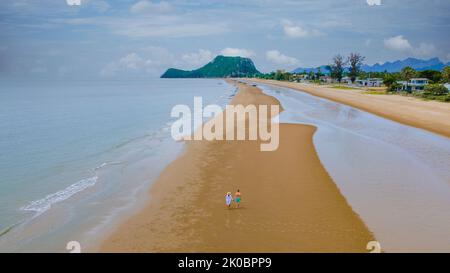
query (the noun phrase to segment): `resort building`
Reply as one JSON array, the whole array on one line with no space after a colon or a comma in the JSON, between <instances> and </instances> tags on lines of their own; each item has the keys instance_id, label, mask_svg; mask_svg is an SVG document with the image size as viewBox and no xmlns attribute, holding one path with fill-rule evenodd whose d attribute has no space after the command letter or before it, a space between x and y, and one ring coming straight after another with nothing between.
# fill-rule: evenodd
<instances>
[{"instance_id":1,"label":"resort building","mask_svg":"<svg viewBox=\"0 0 450 273\"><path fill-rule=\"evenodd\" d=\"M429 81L427 78L413 78L408 81L397 81L397 83L401 85L401 90L409 92L417 91L421 91L424 90L425 86L428 85Z\"/></svg>"},{"instance_id":2,"label":"resort building","mask_svg":"<svg viewBox=\"0 0 450 273\"><path fill-rule=\"evenodd\" d=\"M323 75L325 76L320 76L320 78L319 78L321 82L328 84L330 84L336 82L333 78L327 75Z\"/></svg>"},{"instance_id":3,"label":"resort building","mask_svg":"<svg viewBox=\"0 0 450 273\"><path fill-rule=\"evenodd\" d=\"M358 86L373 87L378 87L382 86L383 82L383 79L379 78L375 78L359 79L358 78L355 80L355 84ZM352 84L351 80L349 78L348 83L348 84Z\"/></svg>"}]
</instances>

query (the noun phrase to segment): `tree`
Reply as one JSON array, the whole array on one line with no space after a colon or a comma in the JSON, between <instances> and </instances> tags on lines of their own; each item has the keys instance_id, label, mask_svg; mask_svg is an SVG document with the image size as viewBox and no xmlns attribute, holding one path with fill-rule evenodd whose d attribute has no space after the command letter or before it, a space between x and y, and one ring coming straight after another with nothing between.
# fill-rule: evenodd
<instances>
[{"instance_id":1,"label":"tree","mask_svg":"<svg viewBox=\"0 0 450 273\"><path fill-rule=\"evenodd\" d=\"M449 94L449 90L444 86L440 84L430 84L426 86L425 87L424 92L423 92L425 96L428 95L437 96L441 96Z\"/></svg>"},{"instance_id":2,"label":"tree","mask_svg":"<svg viewBox=\"0 0 450 273\"><path fill-rule=\"evenodd\" d=\"M342 55L338 54L333 59L333 64L330 65L331 69L331 77L338 80L338 82L341 82L343 76L345 63L344 59Z\"/></svg>"},{"instance_id":3,"label":"tree","mask_svg":"<svg viewBox=\"0 0 450 273\"><path fill-rule=\"evenodd\" d=\"M277 80L281 80L283 79L283 75L284 71L280 70L278 70L275 72L274 79Z\"/></svg>"},{"instance_id":4,"label":"tree","mask_svg":"<svg viewBox=\"0 0 450 273\"><path fill-rule=\"evenodd\" d=\"M277 70L274 74L273 78L276 80L284 81L288 81L291 80L292 76L292 74L283 70Z\"/></svg>"},{"instance_id":5,"label":"tree","mask_svg":"<svg viewBox=\"0 0 450 273\"><path fill-rule=\"evenodd\" d=\"M398 83L396 81L394 82L388 87L388 91L392 92L396 92L400 90L402 87L402 85Z\"/></svg>"},{"instance_id":6,"label":"tree","mask_svg":"<svg viewBox=\"0 0 450 273\"><path fill-rule=\"evenodd\" d=\"M388 87L388 91L389 90L391 86L395 83L396 83L397 80L394 74L385 74L383 81L384 85L386 85Z\"/></svg>"},{"instance_id":7,"label":"tree","mask_svg":"<svg viewBox=\"0 0 450 273\"><path fill-rule=\"evenodd\" d=\"M447 66L443 68L442 73L442 82L446 83L450 83L450 66Z\"/></svg>"},{"instance_id":8,"label":"tree","mask_svg":"<svg viewBox=\"0 0 450 273\"><path fill-rule=\"evenodd\" d=\"M408 81L412 78L414 78L417 74L416 70L415 70L411 67L407 66L402 69L400 73L402 80Z\"/></svg>"},{"instance_id":9,"label":"tree","mask_svg":"<svg viewBox=\"0 0 450 273\"><path fill-rule=\"evenodd\" d=\"M439 83L442 79L442 75L440 71L432 70L423 70L425 71L421 71L417 74L419 74L419 77L426 78L430 80L432 84L433 83Z\"/></svg>"},{"instance_id":10,"label":"tree","mask_svg":"<svg viewBox=\"0 0 450 273\"><path fill-rule=\"evenodd\" d=\"M317 69L317 73L316 71L315 76L317 80L320 79L321 76L323 76L323 72L322 74L321 69L319 66Z\"/></svg>"},{"instance_id":11,"label":"tree","mask_svg":"<svg viewBox=\"0 0 450 273\"><path fill-rule=\"evenodd\" d=\"M362 62L364 61L365 57L364 57L358 53L351 53L348 58L346 62L350 64L349 78L350 76L352 83L354 83L356 79L356 78L361 71Z\"/></svg>"}]
</instances>

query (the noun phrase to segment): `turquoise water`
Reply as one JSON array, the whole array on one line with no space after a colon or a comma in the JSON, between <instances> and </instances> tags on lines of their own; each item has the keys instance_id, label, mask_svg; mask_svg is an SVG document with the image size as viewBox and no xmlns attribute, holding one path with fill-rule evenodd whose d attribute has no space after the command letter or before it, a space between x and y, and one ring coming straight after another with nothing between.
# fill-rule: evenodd
<instances>
[{"instance_id":1,"label":"turquoise water","mask_svg":"<svg viewBox=\"0 0 450 273\"><path fill-rule=\"evenodd\" d=\"M170 135L170 125L174 120L170 115L171 108L177 104L193 105L193 96L202 96L204 104L216 103L224 106L235 89L221 80L210 79L206 80L186 79L182 80L152 79L144 82L35 82L31 83L3 82L0 87L0 233L4 233L0 238L0 251L65 251L66 242L77 239L85 248L95 244L93 238L101 238L119 217L139 204L139 200L145 200L148 186L164 167L182 151L183 144L173 140Z\"/></svg>"}]
</instances>

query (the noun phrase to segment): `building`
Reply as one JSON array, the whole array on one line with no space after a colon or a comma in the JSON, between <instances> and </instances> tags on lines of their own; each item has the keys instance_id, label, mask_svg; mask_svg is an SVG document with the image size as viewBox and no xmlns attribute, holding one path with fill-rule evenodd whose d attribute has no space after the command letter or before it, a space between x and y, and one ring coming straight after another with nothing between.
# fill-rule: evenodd
<instances>
[{"instance_id":1,"label":"building","mask_svg":"<svg viewBox=\"0 0 450 273\"><path fill-rule=\"evenodd\" d=\"M321 82L328 84L330 84L336 82L333 78L327 75L323 75L325 76L320 76L320 78L319 78Z\"/></svg>"},{"instance_id":2,"label":"building","mask_svg":"<svg viewBox=\"0 0 450 273\"><path fill-rule=\"evenodd\" d=\"M382 86L383 83L383 79L379 78L368 78L366 79L357 79L356 78L355 83L357 86L372 87L378 87ZM350 79L348 82L350 84L352 84Z\"/></svg>"},{"instance_id":3,"label":"building","mask_svg":"<svg viewBox=\"0 0 450 273\"><path fill-rule=\"evenodd\" d=\"M409 92L420 91L424 90L425 86L428 85L429 81L427 78L413 78L408 81L398 81L397 83L401 85L401 90Z\"/></svg>"},{"instance_id":4,"label":"building","mask_svg":"<svg viewBox=\"0 0 450 273\"><path fill-rule=\"evenodd\" d=\"M350 85L352 84L351 79L350 77L346 76L344 77L343 77L341 81L345 83L345 82Z\"/></svg>"}]
</instances>

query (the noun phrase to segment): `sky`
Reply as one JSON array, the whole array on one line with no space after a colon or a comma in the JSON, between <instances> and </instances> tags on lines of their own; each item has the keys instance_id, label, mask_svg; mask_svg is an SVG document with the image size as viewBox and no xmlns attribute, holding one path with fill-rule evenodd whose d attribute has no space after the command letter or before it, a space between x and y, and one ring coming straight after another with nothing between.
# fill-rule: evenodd
<instances>
[{"instance_id":1,"label":"sky","mask_svg":"<svg viewBox=\"0 0 450 273\"><path fill-rule=\"evenodd\" d=\"M171 1L129 0L1 0L0 5L0 78L41 79L133 79L158 77L168 68L192 69L200 67L219 55L250 57L261 72L268 72L278 69L291 70L298 67L315 67L330 63L333 56L337 54L347 55L351 52L357 52L363 55L367 64L403 59L410 57L425 59L437 57L446 62L450 60L450 0L215 0L177 0Z\"/></svg>"}]
</instances>

